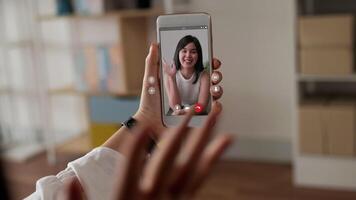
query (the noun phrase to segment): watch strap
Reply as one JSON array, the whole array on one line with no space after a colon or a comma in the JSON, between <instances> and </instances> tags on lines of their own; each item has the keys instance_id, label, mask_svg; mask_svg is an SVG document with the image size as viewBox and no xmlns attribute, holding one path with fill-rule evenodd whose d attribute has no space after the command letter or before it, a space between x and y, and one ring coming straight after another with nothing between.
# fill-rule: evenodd
<instances>
[{"instance_id":1,"label":"watch strap","mask_svg":"<svg viewBox=\"0 0 356 200\"><path fill-rule=\"evenodd\" d=\"M127 121L122 122L122 126L124 126L128 128L128 129L132 129L137 123L137 120L132 117L128 117L130 118L126 120Z\"/></svg>"}]
</instances>

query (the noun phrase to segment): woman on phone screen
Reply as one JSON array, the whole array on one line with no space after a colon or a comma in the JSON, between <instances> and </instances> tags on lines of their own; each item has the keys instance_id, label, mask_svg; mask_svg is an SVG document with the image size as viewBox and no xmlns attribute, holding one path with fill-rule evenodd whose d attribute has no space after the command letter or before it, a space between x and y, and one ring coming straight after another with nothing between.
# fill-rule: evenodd
<instances>
[{"instance_id":1,"label":"woman on phone screen","mask_svg":"<svg viewBox=\"0 0 356 200\"><path fill-rule=\"evenodd\" d=\"M207 109L209 102L209 91L210 85L209 74L205 69L203 63L202 49L199 40L195 37L191 35L186 35L178 42L173 59L173 64L170 66L163 58L163 69L166 76L164 78L170 109L168 114L177 115L185 114L186 108L194 107L198 114L205 114L209 111Z\"/></svg>"}]
</instances>

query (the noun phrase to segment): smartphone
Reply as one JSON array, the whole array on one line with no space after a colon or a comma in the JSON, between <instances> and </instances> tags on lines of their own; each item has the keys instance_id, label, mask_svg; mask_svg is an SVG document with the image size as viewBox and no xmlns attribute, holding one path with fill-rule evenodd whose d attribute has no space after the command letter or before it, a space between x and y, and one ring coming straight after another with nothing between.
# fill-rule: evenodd
<instances>
[{"instance_id":1,"label":"smartphone","mask_svg":"<svg viewBox=\"0 0 356 200\"><path fill-rule=\"evenodd\" d=\"M210 92L211 83L210 79L212 71L212 45L211 18L209 14L203 13L193 13L191 14L182 14L162 15L157 18L157 40L159 43L161 57L160 58L161 103L162 121L165 126L170 127L178 125L183 118L185 113L190 109L194 109L195 113L189 125L195 127L200 126L211 110L212 100Z\"/></svg>"}]
</instances>

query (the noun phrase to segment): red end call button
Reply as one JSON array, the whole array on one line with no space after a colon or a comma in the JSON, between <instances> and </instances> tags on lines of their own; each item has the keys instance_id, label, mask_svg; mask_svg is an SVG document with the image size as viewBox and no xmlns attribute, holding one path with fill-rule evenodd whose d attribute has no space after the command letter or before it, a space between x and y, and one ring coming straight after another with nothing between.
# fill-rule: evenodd
<instances>
[{"instance_id":1,"label":"red end call button","mask_svg":"<svg viewBox=\"0 0 356 200\"><path fill-rule=\"evenodd\" d=\"M199 113L203 111L203 106L201 104L197 103L196 103L194 107L194 111L197 113Z\"/></svg>"}]
</instances>

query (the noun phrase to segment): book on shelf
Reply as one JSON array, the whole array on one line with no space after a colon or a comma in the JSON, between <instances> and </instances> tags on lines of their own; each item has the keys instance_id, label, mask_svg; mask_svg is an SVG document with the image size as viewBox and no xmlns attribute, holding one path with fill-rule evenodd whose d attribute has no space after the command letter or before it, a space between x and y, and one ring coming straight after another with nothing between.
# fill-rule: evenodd
<instances>
[{"instance_id":1,"label":"book on shelf","mask_svg":"<svg viewBox=\"0 0 356 200\"><path fill-rule=\"evenodd\" d=\"M120 43L115 45L109 45L87 46L79 50L75 55L76 64L75 71L76 83L76 87L79 91L83 91L93 93L103 93L118 94L123 92L125 88L125 84L123 80L124 72L122 68L122 52Z\"/></svg>"},{"instance_id":2,"label":"book on shelf","mask_svg":"<svg viewBox=\"0 0 356 200\"><path fill-rule=\"evenodd\" d=\"M107 85L108 75L110 72L110 66L111 68L109 57L109 49L106 47L100 46L96 48L97 59L98 63L97 64L98 69L99 89L101 91L107 91Z\"/></svg>"},{"instance_id":3,"label":"book on shelf","mask_svg":"<svg viewBox=\"0 0 356 200\"><path fill-rule=\"evenodd\" d=\"M20 4L16 1L1 1L1 23L2 21L1 27L2 39L5 39L5 42L14 43L20 41L30 40L31 38L31 30L30 28L32 21L31 15L28 14L24 12L24 8L20 6L19 8L18 4Z\"/></svg>"},{"instance_id":4,"label":"book on shelf","mask_svg":"<svg viewBox=\"0 0 356 200\"><path fill-rule=\"evenodd\" d=\"M73 21L67 20L52 20L48 21L41 21L40 25L40 29L42 38L42 43L43 41L46 46L61 47L70 47L74 42L74 33L73 33L76 27L77 23Z\"/></svg>"},{"instance_id":5,"label":"book on shelf","mask_svg":"<svg viewBox=\"0 0 356 200\"><path fill-rule=\"evenodd\" d=\"M72 51L68 49L53 49L49 48L51 49L46 49L43 54L45 59L45 71L47 79L48 88L51 90L52 89L65 88L69 86L70 85L74 85L75 83L75 79L73 71L74 71L75 64L75 60L72 59L73 57Z\"/></svg>"},{"instance_id":6,"label":"book on shelf","mask_svg":"<svg viewBox=\"0 0 356 200\"><path fill-rule=\"evenodd\" d=\"M75 13L81 15L100 14L104 13L105 11L105 1L103 0L75 0L73 1L74 11Z\"/></svg>"},{"instance_id":7,"label":"book on shelf","mask_svg":"<svg viewBox=\"0 0 356 200\"><path fill-rule=\"evenodd\" d=\"M30 49L25 47L17 47L19 48L14 48L7 50L7 66L3 66L7 69L6 70L4 69L5 74L4 78L5 78L9 87L10 88L17 90L22 90L24 91L34 87L33 72L30 70L32 66L33 60Z\"/></svg>"},{"instance_id":8,"label":"book on shelf","mask_svg":"<svg viewBox=\"0 0 356 200\"><path fill-rule=\"evenodd\" d=\"M22 142L24 138L30 138L40 128L41 124L40 119L39 106L38 102L34 99L21 96L1 95L0 98L0 111L1 109L0 118L0 124L3 125L3 128L11 132L11 140L13 141L18 140L16 141L22 140Z\"/></svg>"},{"instance_id":9,"label":"book on shelf","mask_svg":"<svg viewBox=\"0 0 356 200\"><path fill-rule=\"evenodd\" d=\"M124 9L133 9L140 6L140 4L138 4L138 1L128 0L119 0L121 1L115 0L74 0L74 10L75 14L84 15L93 15L102 14L109 11Z\"/></svg>"},{"instance_id":10,"label":"book on shelf","mask_svg":"<svg viewBox=\"0 0 356 200\"><path fill-rule=\"evenodd\" d=\"M80 18L77 22L75 29L76 29L75 38L80 43L90 45L99 45L97 44L106 45L110 45L118 43L120 39L120 26L116 18L107 18L103 19L93 18Z\"/></svg>"},{"instance_id":11,"label":"book on shelf","mask_svg":"<svg viewBox=\"0 0 356 200\"><path fill-rule=\"evenodd\" d=\"M74 71L75 75L75 81L76 89L80 91L87 91L88 89L86 84L85 83L85 75L84 77L85 71L85 56L83 51L79 50L80 51L76 51L74 56L75 62L75 67Z\"/></svg>"},{"instance_id":12,"label":"book on shelf","mask_svg":"<svg viewBox=\"0 0 356 200\"><path fill-rule=\"evenodd\" d=\"M99 86L98 79L98 71L97 66L96 51L95 47L91 47L93 46L89 47L85 47L84 49L85 61L85 80L89 91L98 91L98 84Z\"/></svg>"},{"instance_id":13,"label":"book on shelf","mask_svg":"<svg viewBox=\"0 0 356 200\"><path fill-rule=\"evenodd\" d=\"M126 82L124 80L124 76L125 76L124 72L123 63L122 46L120 45L113 45L115 46L111 46L109 52L110 56L111 70L109 74L108 75L108 83L107 81L108 87L108 91L111 93L115 94L123 92L125 92L125 88L127 88Z\"/></svg>"}]
</instances>

